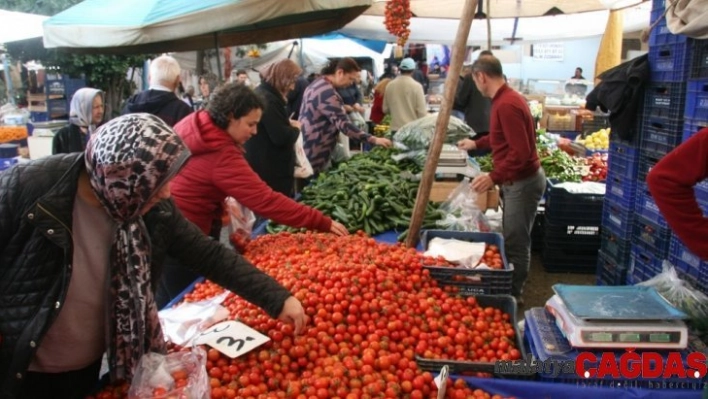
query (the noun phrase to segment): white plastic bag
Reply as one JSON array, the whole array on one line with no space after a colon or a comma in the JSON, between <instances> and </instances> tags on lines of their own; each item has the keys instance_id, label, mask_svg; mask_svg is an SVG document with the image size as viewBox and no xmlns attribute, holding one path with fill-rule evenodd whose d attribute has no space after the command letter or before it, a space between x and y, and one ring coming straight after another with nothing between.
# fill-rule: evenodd
<instances>
[{"instance_id":1,"label":"white plastic bag","mask_svg":"<svg viewBox=\"0 0 708 399\"><path fill-rule=\"evenodd\" d=\"M479 208L477 204L477 194L470 186L470 179L464 178L463 180L448 197L446 201L440 205L439 210L443 212L446 216L441 220L437 221L437 225L446 230L472 232L490 232L491 230L488 222L484 214Z\"/></svg>"},{"instance_id":2,"label":"white plastic bag","mask_svg":"<svg viewBox=\"0 0 708 399\"><path fill-rule=\"evenodd\" d=\"M196 347L189 351L176 352L166 355L151 353L145 354L138 365L128 393L128 399L166 399L174 397L181 398L206 399L210 397L211 389L209 383L209 379L206 368L206 354L203 349Z\"/></svg>"},{"instance_id":3,"label":"white plastic bag","mask_svg":"<svg viewBox=\"0 0 708 399\"><path fill-rule=\"evenodd\" d=\"M232 293L225 291L216 297L196 302L186 302L174 307L161 310L158 314L161 326L166 340L183 347L189 346L190 342L199 335L202 331L215 324L226 319L230 311L220 304Z\"/></svg>"},{"instance_id":4,"label":"white plastic bag","mask_svg":"<svg viewBox=\"0 0 708 399\"><path fill-rule=\"evenodd\" d=\"M304 150L303 137L302 133L300 132L299 136L294 146L296 157L296 163L294 171L294 177L304 179L311 177L314 173L314 172Z\"/></svg>"},{"instance_id":5,"label":"white plastic bag","mask_svg":"<svg viewBox=\"0 0 708 399\"><path fill-rule=\"evenodd\" d=\"M486 250L486 243L482 242L469 242L453 239L443 239L435 236L428 244L428 249L425 253L425 256L435 257L439 256L450 262L465 268L475 268L481 262Z\"/></svg>"},{"instance_id":6,"label":"white plastic bag","mask_svg":"<svg viewBox=\"0 0 708 399\"><path fill-rule=\"evenodd\" d=\"M227 197L224 202L227 211L229 215L229 239L233 246L242 254L245 249L246 245L250 242L253 226L256 220L256 216L252 211L238 203L233 197Z\"/></svg>"}]
</instances>

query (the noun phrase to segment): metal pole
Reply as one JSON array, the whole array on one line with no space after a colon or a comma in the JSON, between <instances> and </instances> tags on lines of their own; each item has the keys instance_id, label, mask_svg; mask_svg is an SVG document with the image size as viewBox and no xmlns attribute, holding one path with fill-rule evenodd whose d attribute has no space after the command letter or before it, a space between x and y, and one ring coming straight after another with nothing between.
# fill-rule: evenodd
<instances>
[{"instance_id":1,"label":"metal pole","mask_svg":"<svg viewBox=\"0 0 708 399\"><path fill-rule=\"evenodd\" d=\"M223 82L223 76L221 66L220 58L221 56L219 46L218 38L218 34L214 32L214 43L216 51L217 70L218 70L219 83Z\"/></svg>"},{"instance_id":2,"label":"metal pole","mask_svg":"<svg viewBox=\"0 0 708 399\"><path fill-rule=\"evenodd\" d=\"M436 171L440 154L445 140L446 132L450 117L461 70L464 59L471 26L478 0L467 0L463 9L451 55L450 67L444 85L445 90L444 97L436 123L434 138L430 146L418 191L415 205L409 227L409 234L406 240L407 247L415 247L418 242L420 232Z\"/></svg>"},{"instance_id":3,"label":"metal pole","mask_svg":"<svg viewBox=\"0 0 708 399\"><path fill-rule=\"evenodd\" d=\"M487 50L492 50L492 34L491 21L491 17L490 0L487 0L487 35L488 36L487 41Z\"/></svg>"},{"instance_id":4,"label":"metal pole","mask_svg":"<svg viewBox=\"0 0 708 399\"><path fill-rule=\"evenodd\" d=\"M2 59L3 66L6 85L6 93L10 104L15 105L14 90L12 84L12 80L10 68L10 64L8 58L9 57L5 54L0 55Z\"/></svg>"}]
</instances>

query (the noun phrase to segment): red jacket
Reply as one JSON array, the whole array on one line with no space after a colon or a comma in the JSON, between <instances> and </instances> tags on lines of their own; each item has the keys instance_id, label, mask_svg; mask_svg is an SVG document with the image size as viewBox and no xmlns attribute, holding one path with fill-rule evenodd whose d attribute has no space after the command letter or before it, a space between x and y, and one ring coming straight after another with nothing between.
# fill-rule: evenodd
<instances>
[{"instance_id":1,"label":"red jacket","mask_svg":"<svg viewBox=\"0 0 708 399\"><path fill-rule=\"evenodd\" d=\"M277 223L299 228L303 227L326 232L330 231L332 221L319 211L301 204L273 190L251 169L244 156L244 150L233 141L224 130L214 125L207 112L200 111L183 118L174 128L191 152L192 156L177 176L172 180L171 187L172 195L177 206L187 219L194 223L205 233L209 233L214 222L221 219L224 199L229 196L233 197L241 204L260 216L271 219Z\"/></svg>"},{"instance_id":2,"label":"red jacket","mask_svg":"<svg viewBox=\"0 0 708 399\"><path fill-rule=\"evenodd\" d=\"M650 171L647 177L647 182L652 196L668 224L689 250L702 259L708 261L708 246L705 241L708 236L708 218L704 217L702 212L697 203L694 191L694 186L708 177L708 128L704 128L660 160Z\"/></svg>"},{"instance_id":3,"label":"red jacket","mask_svg":"<svg viewBox=\"0 0 708 399\"><path fill-rule=\"evenodd\" d=\"M385 113L383 111L383 101L384 95L377 92L374 93L374 98L371 110L370 116L370 120L376 123L376 124L380 124L384 117L385 117Z\"/></svg>"}]
</instances>

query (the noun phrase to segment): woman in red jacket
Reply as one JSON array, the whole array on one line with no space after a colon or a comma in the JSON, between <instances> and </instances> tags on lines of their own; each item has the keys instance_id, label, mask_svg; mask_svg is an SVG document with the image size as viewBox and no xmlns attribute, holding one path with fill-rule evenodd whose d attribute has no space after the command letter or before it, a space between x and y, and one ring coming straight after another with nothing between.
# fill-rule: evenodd
<instances>
[{"instance_id":1,"label":"woman in red jacket","mask_svg":"<svg viewBox=\"0 0 708 399\"><path fill-rule=\"evenodd\" d=\"M374 100L372 106L370 117L371 121L380 124L385 116L385 114L383 111L383 102L385 90L388 84L392 79L388 78L384 78L375 86L374 91Z\"/></svg>"},{"instance_id":2,"label":"woman in red jacket","mask_svg":"<svg viewBox=\"0 0 708 399\"><path fill-rule=\"evenodd\" d=\"M305 228L342 235L348 234L346 227L324 215L319 211L301 204L271 189L250 167L244 155L243 144L257 133L257 127L265 106L262 99L251 89L241 84L230 83L217 90L209 102L206 109L189 115L173 127L193 155L171 184L171 192L178 209L204 232L216 238L221 229L221 217L225 198L230 196L258 215L292 227ZM168 263L158 290L158 304L162 307L198 277L181 272L179 267L171 268Z\"/></svg>"}]
</instances>

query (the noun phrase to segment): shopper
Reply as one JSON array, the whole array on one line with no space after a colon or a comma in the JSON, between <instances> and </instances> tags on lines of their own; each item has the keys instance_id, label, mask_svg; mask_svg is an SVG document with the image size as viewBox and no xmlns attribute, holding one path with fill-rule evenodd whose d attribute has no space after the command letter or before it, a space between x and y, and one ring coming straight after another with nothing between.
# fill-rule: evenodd
<instances>
[{"instance_id":1,"label":"shopper","mask_svg":"<svg viewBox=\"0 0 708 399\"><path fill-rule=\"evenodd\" d=\"M86 148L86 144L90 136L102 122L104 117L104 95L102 91L91 88L83 88L76 91L71 100L69 118L69 125L61 129L54 135L52 145L52 154L82 152Z\"/></svg>"},{"instance_id":2,"label":"shopper","mask_svg":"<svg viewBox=\"0 0 708 399\"><path fill-rule=\"evenodd\" d=\"M236 71L236 82L244 85L248 87L251 87L251 82L245 69L240 69Z\"/></svg>"},{"instance_id":3,"label":"shopper","mask_svg":"<svg viewBox=\"0 0 708 399\"><path fill-rule=\"evenodd\" d=\"M708 219L703 213L697 203L694 186L708 178L708 128L704 128L672 151L659 161L650 171L646 180L653 198L662 214L673 231L681 240L689 250L704 260L708 261L708 246L705 241L708 236Z\"/></svg>"},{"instance_id":4,"label":"shopper","mask_svg":"<svg viewBox=\"0 0 708 399\"><path fill-rule=\"evenodd\" d=\"M412 58L405 58L400 65L400 75L389 83L384 94L383 109L384 112L391 115L391 131L395 132L404 125L427 115L427 108L423 86L412 78L412 74L416 68L415 63Z\"/></svg>"},{"instance_id":5,"label":"shopper","mask_svg":"<svg viewBox=\"0 0 708 399\"><path fill-rule=\"evenodd\" d=\"M473 63L472 68L473 79L480 92L485 96L492 99L490 126L490 134L478 140L464 139L457 144L461 149L468 150L491 148L494 167L493 172L476 177L471 184L475 192L485 192L495 185L500 185L504 201L503 218L503 233L507 258L514 268L512 293L520 304L524 284L527 278L530 264L531 232L538 205L546 186L546 179L537 154L535 143L536 137L533 119L525 99L505 83L501 62L495 56L483 56Z\"/></svg>"},{"instance_id":6,"label":"shopper","mask_svg":"<svg viewBox=\"0 0 708 399\"><path fill-rule=\"evenodd\" d=\"M220 87L214 94L205 111L199 111L187 117L174 128L192 154L191 159L174 179L171 187L175 203L186 218L195 224L205 233L218 239L221 229L221 218L224 212L223 201L230 196L260 217L271 219L276 223L343 235L348 234L347 228L317 210L298 203L284 195L274 191L251 169L244 155L244 145L256 132L265 105L262 99L251 89L235 82ZM187 271L177 263L167 262L165 266L166 270L158 289L158 305L164 306L199 276Z\"/></svg>"},{"instance_id":7,"label":"shopper","mask_svg":"<svg viewBox=\"0 0 708 399\"><path fill-rule=\"evenodd\" d=\"M331 163L331 156L337 144L337 140L340 132L355 140L366 141L371 144L390 147L392 143L387 139L375 137L359 129L350 122L343 108L341 97L337 93L336 88L351 86L359 76L360 68L352 58L344 58L339 60L330 60L329 64L322 69L322 76L313 81L307 88L303 97L303 103L300 114L301 129L303 134L305 151L315 173L319 173L327 169Z\"/></svg>"},{"instance_id":8,"label":"shopper","mask_svg":"<svg viewBox=\"0 0 708 399\"><path fill-rule=\"evenodd\" d=\"M250 166L267 185L275 191L291 198L294 194L294 180L295 156L294 145L300 134L300 122L288 118L286 99L287 93L293 89L301 71L300 67L293 61L288 58L268 66L263 72L263 79L255 91L265 99L265 109L258 125L258 133L245 143L245 156Z\"/></svg>"},{"instance_id":9,"label":"shopper","mask_svg":"<svg viewBox=\"0 0 708 399\"><path fill-rule=\"evenodd\" d=\"M476 86L471 73L466 73L461 81L455 97L454 108L461 110L464 114L464 122L474 130L475 136L471 139L476 140L488 135L489 131L491 100L483 95ZM484 150L481 149L468 152L470 156L482 156L488 154L489 150ZM491 51L485 50L480 53L479 57L488 56L493 56Z\"/></svg>"},{"instance_id":10,"label":"shopper","mask_svg":"<svg viewBox=\"0 0 708 399\"><path fill-rule=\"evenodd\" d=\"M308 79L304 76L300 76L296 82L293 90L288 93L287 98L287 113L290 119L298 120L303 98L304 93L307 87L310 83Z\"/></svg>"},{"instance_id":11,"label":"shopper","mask_svg":"<svg viewBox=\"0 0 708 399\"><path fill-rule=\"evenodd\" d=\"M171 128L160 119L150 114L131 114L114 119L98 129L89 142L85 153L56 155L13 167L0 176L0 288L0 398L83 398L97 385L103 354L107 351L111 378L130 380L141 356L149 352L164 352L165 346L153 294L153 288L166 255L175 256L185 265L264 309L269 315L295 324L296 331L303 331L306 317L300 302L273 279L230 250L207 237L179 213L170 199L170 180L189 158L189 152Z\"/></svg>"},{"instance_id":12,"label":"shopper","mask_svg":"<svg viewBox=\"0 0 708 399\"><path fill-rule=\"evenodd\" d=\"M374 98L371 110L370 116L370 120L377 124L381 124L385 116L383 109L384 94L387 86L393 80L390 78L384 78L375 86L374 91Z\"/></svg>"},{"instance_id":13,"label":"shopper","mask_svg":"<svg viewBox=\"0 0 708 399\"><path fill-rule=\"evenodd\" d=\"M342 88L338 88L337 93L341 96L344 109L346 113L358 112L363 115L365 110L362 105L363 101L363 96L359 87L359 83L360 77L355 82L348 86Z\"/></svg>"},{"instance_id":14,"label":"shopper","mask_svg":"<svg viewBox=\"0 0 708 399\"><path fill-rule=\"evenodd\" d=\"M135 113L149 113L158 116L170 126L173 126L186 116L193 112L193 108L188 105L175 94L176 91L180 85L180 76L181 70L178 62L172 57L165 55L155 58L150 64L148 80L149 80L150 86L148 90L141 92L130 97L122 110L122 114Z\"/></svg>"}]
</instances>

